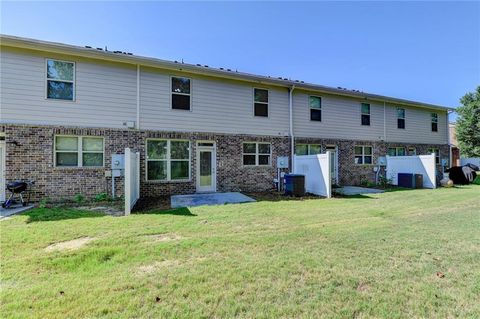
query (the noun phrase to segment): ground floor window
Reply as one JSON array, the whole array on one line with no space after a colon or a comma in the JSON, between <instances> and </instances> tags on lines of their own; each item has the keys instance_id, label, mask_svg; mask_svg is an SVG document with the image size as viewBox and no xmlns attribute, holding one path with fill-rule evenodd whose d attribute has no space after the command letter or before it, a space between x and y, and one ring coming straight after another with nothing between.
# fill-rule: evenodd
<instances>
[{"instance_id":1,"label":"ground floor window","mask_svg":"<svg viewBox=\"0 0 480 319\"><path fill-rule=\"evenodd\" d=\"M429 154L434 153L435 153L435 161L437 165L440 164L440 158L439 149L437 148L429 148L428 151Z\"/></svg>"},{"instance_id":2,"label":"ground floor window","mask_svg":"<svg viewBox=\"0 0 480 319\"><path fill-rule=\"evenodd\" d=\"M271 144L269 143L247 142L243 144L243 165L248 166L267 166L271 165Z\"/></svg>"},{"instance_id":3,"label":"ground floor window","mask_svg":"<svg viewBox=\"0 0 480 319\"><path fill-rule=\"evenodd\" d=\"M355 164L372 164L373 162L373 148L370 146L355 146Z\"/></svg>"},{"instance_id":4,"label":"ground floor window","mask_svg":"<svg viewBox=\"0 0 480 319\"><path fill-rule=\"evenodd\" d=\"M410 147L409 146L408 151L407 155L409 156L413 156L416 155L416 148L414 147Z\"/></svg>"},{"instance_id":5,"label":"ground floor window","mask_svg":"<svg viewBox=\"0 0 480 319\"><path fill-rule=\"evenodd\" d=\"M79 136L55 136L55 147L54 145L55 153L55 166L60 167L100 167L104 166L104 141L103 137Z\"/></svg>"},{"instance_id":6,"label":"ground floor window","mask_svg":"<svg viewBox=\"0 0 480 319\"><path fill-rule=\"evenodd\" d=\"M169 181L190 180L190 142L185 140L148 139L146 149L147 180L152 181Z\"/></svg>"},{"instance_id":7,"label":"ground floor window","mask_svg":"<svg viewBox=\"0 0 480 319\"><path fill-rule=\"evenodd\" d=\"M388 155L391 156L405 156L405 148L403 147L394 147L392 148L388 148Z\"/></svg>"},{"instance_id":8,"label":"ground floor window","mask_svg":"<svg viewBox=\"0 0 480 319\"><path fill-rule=\"evenodd\" d=\"M312 155L321 154L321 145L319 144L296 144L295 150L295 154L298 155Z\"/></svg>"}]
</instances>

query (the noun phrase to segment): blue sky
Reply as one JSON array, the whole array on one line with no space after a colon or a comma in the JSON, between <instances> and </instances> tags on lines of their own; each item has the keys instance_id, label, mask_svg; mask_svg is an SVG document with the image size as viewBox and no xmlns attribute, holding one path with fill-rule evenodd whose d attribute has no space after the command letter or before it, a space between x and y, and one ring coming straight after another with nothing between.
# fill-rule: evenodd
<instances>
[{"instance_id":1,"label":"blue sky","mask_svg":"<svg viewBox=\"0 0 480 319\"><path fill-rule=\"evenodd\" d=\"M460 97L480 84L480 2L234 2L67 2L3 2L1 6L1 33L81 45L106 46L112 50L123 50L137 54L187 62L207 64L214 67L226 67L256 74L287 77L325 85L342 87L448 106L457 106Z\"/></svg>"}]
</instances>

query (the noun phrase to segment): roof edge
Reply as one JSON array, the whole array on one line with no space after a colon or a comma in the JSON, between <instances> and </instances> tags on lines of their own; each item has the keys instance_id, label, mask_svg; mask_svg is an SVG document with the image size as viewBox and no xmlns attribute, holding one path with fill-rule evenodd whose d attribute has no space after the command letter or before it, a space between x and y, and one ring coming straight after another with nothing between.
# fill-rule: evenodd
<instances>
[{"instance_id":1,"label":"roof edge","mask_svg":"<svg viewBox=\"0 0 480 319\"><path fill-rule=\"evenodd\" d=\"M67 54L96 59L151 67L179 71L196 74L236 80L259 84L265 84L288 88L294 87L302 90L344 96L380 102L385 102L402 105L416 107L440 110L445 111L453 110L455 108L387 96L357 91L331 87L295 80L258 75L242 72L220 69L174 61L163 60L156 58L118 53L73 45L8 35L0 34L0 46L6 46L41 51L47 51L62 54Z\"/></svg>"}]
</instances>

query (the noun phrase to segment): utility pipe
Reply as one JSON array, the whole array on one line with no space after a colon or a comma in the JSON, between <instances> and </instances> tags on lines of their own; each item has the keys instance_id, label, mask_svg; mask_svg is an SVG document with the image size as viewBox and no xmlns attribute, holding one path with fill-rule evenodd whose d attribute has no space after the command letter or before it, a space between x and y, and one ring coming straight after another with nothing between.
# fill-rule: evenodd
<instances>
[{"instance_id":1,"label":"utility pipe","mask_svg":"<svg viewBox=\"0 0 480 319\"><path fill-rule=\"evenodd\" d=\"M295 89L295 85L293 85L289 90L289 133L291 141L291 163L292 167L291 168L291 172L293 172L294 166L294 141L293 120L293 90Z\"/></svg>"}]
</instances>

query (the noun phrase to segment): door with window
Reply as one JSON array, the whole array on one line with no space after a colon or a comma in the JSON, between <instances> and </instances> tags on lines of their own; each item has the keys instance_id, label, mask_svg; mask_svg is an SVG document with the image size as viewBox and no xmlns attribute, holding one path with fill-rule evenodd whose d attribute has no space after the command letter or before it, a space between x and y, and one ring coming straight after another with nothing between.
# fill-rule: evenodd
<instances>
[{"instance_id":1,"label":"door with window","mask_svg":"<svg viewBox=\"0 0 480 319\"><path fill-rule=\"evenodd\" d=\"M6 201L5 200L5 172L6 168L5 159L5 143L4 141L0 141L0 202Z\"/></svg>"},{"instance_id":2,"label":"door with window","mask_svg":"<svg viewBox=\"0 0 480 319\"><path fill-rule=\"evenodd\" d=\"M216 192L216 165L215 142L197 142L197 176L196 180L197 188L197 192Z\"/></svg>"},{"instance_id":3,"label":"door with window","mask_svg":"<svg viewBox=\"0 0 480 319\"><path fill-rule=\"evenodd\" d=\"M334 145L330 145L326 146L326 151L329 151L331 154L330 158L330 162L331 176L332 184L338 184L338 154L337 147Z\"/></svg>"}]
</instances>

